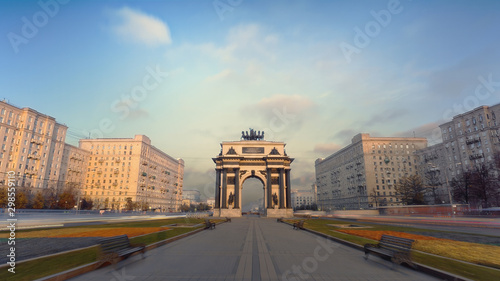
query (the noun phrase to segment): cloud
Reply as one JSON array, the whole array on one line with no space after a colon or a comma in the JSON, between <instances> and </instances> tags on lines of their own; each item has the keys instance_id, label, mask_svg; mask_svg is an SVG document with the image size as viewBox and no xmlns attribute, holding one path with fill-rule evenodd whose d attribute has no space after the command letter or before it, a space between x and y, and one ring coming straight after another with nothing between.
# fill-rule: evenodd
<instances>
[{"instance_id":1,"label":"cloud","mask_svg":"<svg viewBox=\"0 0 500 281\"><path fill-rule=\"evenodd\" d=\"M288 95L278 94L270 97L261 99L258 103L252 106L269 119L276 117L277 113L282 113L283 115L288 114L290 119L294 119L299 115L306 113L316 106L315 104L310 98L296 94L294 95Z\"/></svg>"},{"instance_id":2,"label":"cloud","mask_svg":"<svg viewBox=\"0 0 500 281\"><path fill-rule=\"evenodd\" d=\"M134 10L128 7L124 7L114 12L114 16L116 23L110 28L114 33L123 40L143 44L152 47L160 45L169 44L172 42L168 25L161 20L155 17L136 10Z\"/></svg>"},{"instance_id":3,"label":"cloud","mask_svg":"<svg viewBox=\"0 0 500 281\"><path fill-rule=\"evenodd\" d=\"M231 77L232 72L233 73L230 69L226 69L218 73L208 77L204 80L207 82L214 82L226 79Z\"/></svg>"},{"instance_id":4,"label":"cloud","mask_svg":"<svg viewBox=\"0 0 500 281\"><path fill-rule=\"evenodd\" d=\"M364 126L372 126L381 123L397 120L408 113L407 111L401 109L397 110L396 110L389 109L382 112L372 115L370 119L364 123Z\"/></svg>"},{"instance_id":5,"label":"cloud","mask_svg":"<svg viewBox=\"0 0 500 281\"><path fill-rule=\"evenodd\" d=\"M322 155L325 157L326 157L336 152L342 148L342 146L338 144L334 143L319 143L321 144L316 144L313 151Z\"/></svg>"},{"instance_id":6,"label":"cloud","mask_svg":"<svg viewBox=\"0 0 500 281\"><path fill-rule=\"evenodd\" d=\"M338 132L334 135L332 139L341 140L342 140L343 143L350 143L352 138L356 135L360 133L360 132L355 130L349 129L345 129Z\"/></svg>"},{"instance_id":7,"label":"cloud","mask_svg":"<svg viewBox=\"0 0 500 281\"><path fill-rule=\"evenodd\" d=\"M431 122L411 129L395 133L394 136L399 137L414 137L412 136L423 138L428 138L428 145L431 145L442 142L441 129L440 131L439 125L444 123L443 119L436 122Z\"/></svg>"}]
</instances>

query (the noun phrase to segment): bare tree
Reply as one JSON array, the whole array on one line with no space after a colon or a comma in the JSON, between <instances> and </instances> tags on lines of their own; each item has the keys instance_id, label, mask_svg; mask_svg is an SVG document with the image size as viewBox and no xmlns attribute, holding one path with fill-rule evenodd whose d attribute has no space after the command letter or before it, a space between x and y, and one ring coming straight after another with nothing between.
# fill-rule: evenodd
<instances>
[{"instance_id":1,"label":"bare tree","mask_svg":"<svg viewBox=\"0 0 500 281\"><path fill-rule=\"evenodd\" d=\"M498 194L497 182L493 175L494 173L493 167L490 168L484 164L482 164L473 171L471 175L472 189L472 193L475 198L480 205L484 208L491 207L496 198Z\"/></svg>"},{"instance_id":2,"label":"bare tree","mask_svg":"<svg viewBox=\"0 0 500 281\"><path fill-rule=\"evenodd\" d=\"M369 197L374 203L375 201L375 208L379 208L377 207L382 206L381 203L382 197L384 196L380 196L374 189L369 195Z\"/></svg>"},{"instance_id":3,"label":"bare tree","mask_svg":"<svg viewBox=\"0 0 500 281\"><path fill-rule=\"evenodd\" d=\"M440 171L436 169L431 169L425 173L425 193L428 194L430 193L432 199L430 200L425 200L429 203L434 204L440 204L443 202L441 197L438 192L438 190L442 185L442 184L439 179L439 173Z\"/></svg>"},{"instance_id":4,"label":"bare tree","mask_svg":"<svg viewBox=\"0 0 500 281\"><path fill-rule=\"evenodd\" d=\"M471 204L472 194L472 173L469 171L465 171L458 176L452 179L451 184L453 200L457 203L467 204Z\"/></svg>"},{"instance_id":5,"label":"bare tree","mask_svg":"<svg viewBox=\"0 0 500 281\"><path fill-rule=\"evenodd\" d=\"M407 205L418 205L425 204L424 197L425 187L424 189L423 181L420 175L410 175L404 177L400 179L398 183L396 184L395 189L397 191L398 195L401 199L401 201Z\"/></svg>"}]
</instances>

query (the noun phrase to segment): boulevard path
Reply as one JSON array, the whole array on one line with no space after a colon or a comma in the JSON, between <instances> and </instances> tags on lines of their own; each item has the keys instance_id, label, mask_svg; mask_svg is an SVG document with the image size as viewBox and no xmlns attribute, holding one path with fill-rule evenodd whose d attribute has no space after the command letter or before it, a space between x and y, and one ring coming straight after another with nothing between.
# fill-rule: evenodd
<instances>
[{"instance_id":1,"label":"boulevard path","mask_svg":"<svg viewBox=\"0 0 500 281\"><path fill-rule=\"evenodd\" d=\"M144 259L137 255L123 261L115 268L110 266L82 275L70 280L129 280L146 280L150 281L173 280L311 280L438 280L432 277L402 266L391 270L392 264L388 261L370 255L369 261L364 260L362 252L330 241L307 232L293 230L291 226L278 222L274 219L251 217L243 217L217 226L215 230L207 230L147 252Z\"/></svg>"}]
</instances>

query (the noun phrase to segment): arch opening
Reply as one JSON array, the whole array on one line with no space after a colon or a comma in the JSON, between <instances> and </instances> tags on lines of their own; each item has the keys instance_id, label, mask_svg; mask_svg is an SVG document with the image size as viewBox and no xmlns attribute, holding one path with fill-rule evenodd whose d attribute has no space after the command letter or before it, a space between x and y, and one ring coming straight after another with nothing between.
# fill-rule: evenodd
<instances>
[{"instance_id":1,"label":"arch opening","mask_svg":"<svg viewBox=\"0 0 500 281\"><path fill-rule=\"evenodd\" d=\"M248 177L243 181L242 186L242 196L241 200L242 212L253 212L264 213L264 184L260 178L256 177Z\"/></svg>"}]
</instances>

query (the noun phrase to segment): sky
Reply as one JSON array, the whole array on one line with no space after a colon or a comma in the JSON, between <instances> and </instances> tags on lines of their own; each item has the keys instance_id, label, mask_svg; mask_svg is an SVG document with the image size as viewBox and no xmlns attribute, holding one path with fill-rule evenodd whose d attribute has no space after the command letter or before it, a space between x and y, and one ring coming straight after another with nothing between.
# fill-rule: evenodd
<instances>
[{"instance_id":1,"label":"sky","mask_svg":"<svg viewBox=\"0 0 500 281\"><path fill-rule=\"evenodd\" d=\"M382 136L428 137L430 145L441 141L437 126L452 117L481 105L493 105L500 102L500 1L376 1L265 1L261 0L159 1L86 1L72 0L8 1L0 0L0 97L19 107L29 107L51 116L69 127L67 142L75 145L81 137L132 137L137 134L146 134L155 146L172 156L185 160L184 189L199 189L204 197L214 196L214 162L210 159L220 153L220 142L239 140L242 131L251 128L265 132L266 140L286 142L287 154L295 159L292 165L292 187L307 189L315 182L314 160L328 156L350 143L353 136L360 133ZM258 190L259 182L247 184Z\"/></svg>"}]
</instances>

